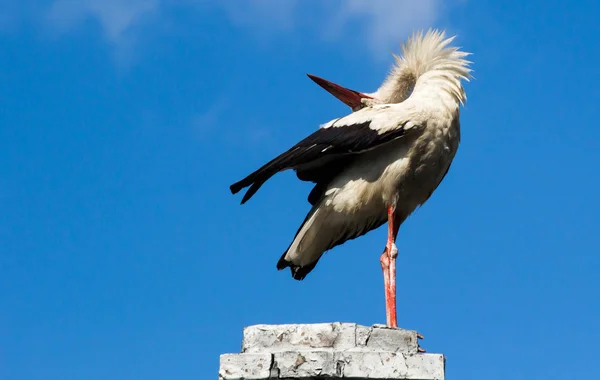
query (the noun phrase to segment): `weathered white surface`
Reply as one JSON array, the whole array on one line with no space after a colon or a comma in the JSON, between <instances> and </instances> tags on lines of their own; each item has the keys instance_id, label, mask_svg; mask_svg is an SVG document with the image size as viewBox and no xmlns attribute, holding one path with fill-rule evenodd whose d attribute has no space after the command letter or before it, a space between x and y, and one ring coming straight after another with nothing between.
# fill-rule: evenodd
<instances>
[{"instance_id":1,"label":"weathered white surface","mask_svg":"<svg viewBox=\"0 0 600 380\"><path fill-rule=\"evenodd\" d=\"M282 352L274 354L274 362L275 374L278 371L279 378L288 378L309 379L315 377L336 377L336 363L333 351L322 351Z\"/></svg>"},{"instance_id":2,"label":"weathered white surface","mask_svg":"<svg viewBox=\"0 0 600 380\"><path fill-rule=\"evenodd\" d=\"M370 336L372 328L370 327L360 325L356 325L356 345L360 347L365 347Z\"/></svg>"},{"instance_id":3,"label":"weathered white surface","mask_svg":"<svg viewBox=\"0 0 600 380\"><path fill-rule=\"evenodd\" d=\"M393 379L444 380L444 357L440 354L426 354L408 355L400 353L390 352L345 352L339 354L344 358L343 375L344 378L360 379Z\"/></svg>"},{"instance_id":4,"label":"weathered white surface","mask_svg":"<svg viewBox=\"0 0 600 380\"><path fill-rule=\"evenodd\" d=\"M411 330L393 329L382 326L367 327L349 323L326 323L310 325L260 325L247 327L244 331L243 353L222 355L219 380L268 379L301 379L310 380L332 378L343 379L380 379L444 380L444 356L440 354L418 354L417 332Z\"/></svg>"},{"instance_id":5,"label":"weathered white surface","mask_svg":"<svg viewBox=\"0 0 600 380\"><path fill-rule=\"evenodd\" d=\"M318 379L322 378L369 379L444 380L444 358L442 354L423 354L409 355L401 353L378 351L349 351L337 352L330 350L316 350L314 351L298 351L280 352L272 354L252 354L222 355L219 376L220 380L265 379Z\"/></svg>"},{"instance_id":6,"label":"weathered white surface","mask_svg":"<svg viewBox=\"0 0 600 380\"><path fill-rule=\"evenodd\" d=\"M370 331L370 334L366 343L366 347L373 350L382 351L401 352L411 354L417 353L419 345L416 331L412 330L397 329L391 328L374 326Z\"/></svg>"},{"instance_id":7,"label":"weathered white surface","mask_svg":"<svg viewBox=\"0 0 600 380\"><path fill-rule=\"evenodd\" d=\"M336 323L288 325L258 325L245 327L242 348L243 353L264 352L277 352L322 349L347 350L376 350L416 354L418 350L417 332L413 330L395 329L382 326L369 327L357 325L353 323Z\"/></svg>"},{"instance_id":8,"label":"weathered white surface","mask_svg":"<svg viewBox=\"0 0 600 380\"><path fill-rule=\"evenodd\" d=\"M220 362L219 379L269 379L272 362L273 359L271 354L265 353L259 354L225 354L220 356Z\"/></svg>"}]
</instances>

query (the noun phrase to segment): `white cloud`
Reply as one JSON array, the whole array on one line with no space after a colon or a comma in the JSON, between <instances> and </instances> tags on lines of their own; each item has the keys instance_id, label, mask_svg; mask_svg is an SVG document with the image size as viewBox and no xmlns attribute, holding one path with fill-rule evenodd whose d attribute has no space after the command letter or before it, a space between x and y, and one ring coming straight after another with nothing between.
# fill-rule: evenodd
<instances>
[{"instance_id":1,"label":"white cloud","mask_svg":"<svg viewBox=\"0 0 600 380\"><path fill-rule=\"evenodd\" d=\"M63 33L71 32L85 22L91 20L100 26L104 39L111 45L120 60L129 59L147 28L159 21L164 21L168 12L163 12L169 7L183 7L200 13L208 7L224 9L233 24L239 26L251 26L253 30L259 30L261 36L276 36L282 32L290 32L303 27L313 28L319 36L331 40L337 40L352 31L354 37L359 33L359 42L365 44L374 51L387 56L390 49L396 50L399 42L415 29L431 27L441 16L445 2L460 2L460 0L348 0L327 1L307 0L225 0L217 2L204 0L50 0L50 6L44 12L47 23L54 32ZM13 7L0 6L0 30L19 18L17 10L30 9L32 5L29 0L13 2ZM14 4L29 4L17 8Z\"/></svg>"},{"instance_id":2,"label":"white cloud","mask_svg":"<svg viewBox=\"0 0 600 380\"><path fill-rule=\"evenodd\" d=\"M415 29L426 29L432 26L439 17L442 5L440 0L346 0L341 3L341 9L336 19L338 25L343 28L353 21L362 22L366 41L374 51L388 54L386 49L394 44L398 44Z\"/></svg>"},{"instance_id":3,"label":"white cloud","mask_svg":"<svg viewBox=\"0 0 600 380\"><path fill-rule=\"evenodd\" d=\"M135 28L158 10L160 5L159 0L55 0L47 13L47 21L52 28L61 33L70 31L86 20L91 19L99 23L106 39L115 49L117 59L122 63L128 62L132 56L132 49L138 36L135 32Z\"/></svg>"},{"instance_id":4,"label":"white cloud","mask_svg":"<svg viewBox=\"0 0 600 380\"><path fill-rule=\"evenodd\" d=\"M298 5L297 0L247 0L243 1L221 1L218 6L224 7L227 11L231 19L235 24L244 25L260 26L264 28L292 29L295 25L295 12Z\"/></svg>"},{"instance_id":5,"label":"white cloud","mask_svg":"<svg viewBox=\"0 0 600 380\"><path fill-rule=\"evenodd\" d=\"M350 30L358 28L359 34L364 35L360 42L367 44L368 48L387 57L390 49L396 50L398 45L408 34L417 29L428 29L440 18L445 0L370 0L306 1L290 0L286 1L278 0L247 0L245 1L222 1L219 6L224 7L233 21L238 24L252 25L262 29L269 28L274 33L278 33L283 30L291 30L302 24L317 25L317 33L321 35L328 40L338 40ZM306 19L306 15L317 16L322 19L319 23Z\"/></svg>"},{"instance_id":6,"label":"white cloud","mask_svg":"<svg viewBox=\"0 0 600 380\"><path fill-rule=\"evenodd\" d=\"M54 25L64 30L67 30L89 17L96 18L101 25L107 39L114 43L118 43L132 26L141 21L143 17L157 10L159 6L159 0L130 0L126 1L120 0L57 0L52 5L48 13L48 20Z\"/></svg>"},{"instance_id":7,"label":"white cloud","mask_svg":"<svg viewBox=\"0 0 600 380\"><path fill-rule=\"evenodd\" d=\"M225 10L232 23L239 26L250 26L271 32L273 28L291 30L294 25L294 11L298 0L281 1L277 0L255 0L211 2L207 0L62 0L53 0L50 7L46 13L47 22L53 31L63 34L72 31L86 21L91 20L98 23L106 40L114 48L118 59L126 63L131 60L135 47L143 33L142 26L154 17L165 17L160 11L170 6L179 6L188 8L193 11L201 12L204 7L219 7Z\"/></svg>"}]
</instances>

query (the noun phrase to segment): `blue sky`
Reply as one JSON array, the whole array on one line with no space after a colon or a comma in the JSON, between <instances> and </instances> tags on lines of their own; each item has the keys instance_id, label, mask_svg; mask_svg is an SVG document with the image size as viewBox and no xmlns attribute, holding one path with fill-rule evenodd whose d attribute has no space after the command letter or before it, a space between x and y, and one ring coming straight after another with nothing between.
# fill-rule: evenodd
<instances>
[{"instance_id":1,"label":"blue sky","mask_svg":"<svg viewBox=\"0 0 600 380\"><path fill-rule=\"evenodd\" d=\"M304 75L311 72L361 91L374 91L392 64L391 54L414 28L441 27L458 36L457 44L473 54L475 80L465 85L469 99L461 114L462 142L451 170L435 195L402 226L399 237L398 324L422 332L427 351L446 353L448 378L473 379L594 378L600 336L599 229L599 113L600 9L597 1L562 2L420 1L254 1L232 2L143 0L23 1L7 0L0 5L0 379L192 379L217 377L219 353L239 352L242 328L250 324L348 321L369 325L385 321L382 278L378 259L385 241L384 228L330 251L304 282L293 281L288 271L278 272L274 267L310 206L305 199L311 187L288 172L274 177L247 205L239 206L240 196L231 196L227 186L295 143L322 123L349 111Z\"/></svg>"}]
</instances>

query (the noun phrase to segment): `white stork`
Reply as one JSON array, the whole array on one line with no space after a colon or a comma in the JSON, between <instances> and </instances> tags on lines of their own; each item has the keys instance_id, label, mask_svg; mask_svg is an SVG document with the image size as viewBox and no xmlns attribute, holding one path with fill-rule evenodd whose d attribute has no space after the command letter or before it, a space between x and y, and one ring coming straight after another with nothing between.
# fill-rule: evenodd
<instances>
[{"instance_id":1,"label":"white stork","mask_svg":"<svg viewBox=\"0 0 600 380\"><path fill-rule=\"evenodd\" d=\"M281 171L294 169L299 179L316 183L307 199L312 206L290 245L276 265L279 270L290 267L293 279L302 280L313 269L324 252L388 223L388 236L384 251L380 259L384 277L387 325L396 328L396 237L400 226L417 207L427 201L447 173L458 148L460 137L459 109L467 97L460 81L470 79L470 62L465 59L469 54L449 45L455 37L445 39L443 31L431 30L426 33L415 33L402 47L402 56L394 55L396 63L377 92L366 94L351 90L314 76L309 76L355 111L347 116L332 120L285 152L230 187L233 194L249 186L241 202L245 204L270 177Z\"/></svg>"}]
</instances>

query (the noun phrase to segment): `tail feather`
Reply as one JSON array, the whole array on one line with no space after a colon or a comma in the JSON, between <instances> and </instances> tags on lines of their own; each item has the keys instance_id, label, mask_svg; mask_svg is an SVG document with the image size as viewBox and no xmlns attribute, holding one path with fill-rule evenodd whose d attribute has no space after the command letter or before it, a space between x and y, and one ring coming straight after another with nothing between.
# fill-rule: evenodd
<instances>
[{"instance_id":1,"label":"tail feather","mask_svg":"<svg viewBox=\"0 0 600 380\"><path fill-rule=\"evenodd\" d=\"M230 186L230 190L232 194L235 194L247 187L250 186L250 187L246 192L241 202L242 205L247 202L260 188L267 180L276 173L260 173L254 172L247 177L238 182L235 183Z\"/></svg>"},{"instance_id":2,"label":"tail feather","mask_svg":"<svg viewBox=\"0 0 600 380\"><path fill-rule=\"evenodd\" d=\"M232 194L236 194L237 193L245 187L249 186L243 183L243 181L241 181L230 185L230 190Z\"/></svg>"},{"instance_id":3,"label":"tail feather","mask_svg":"<svg viewBox=\"0 0 600 380\"><path fill-rule=\"evenodd\" d=\"M272 160L240 181L231 185L230 188L232 194L235 194L244 188L250 186L250 187L244 196L241 203L243 204L253 196L260 188L263 184L278 172L290 168L287 166L289 159L295 157L295 151L289 151Z\"/></svg>"},{"instance_id":4,"label":"tail feather","mask_svg":"<svg viewBox=\"0 0 600 380\"><path fill-rule=\"evenodd\" d=\"M292 277L297 280L303 280L309 272L310 273L315 267L320 257L312 263L302 266L297 265L286 259L286 256L291 247L292 247L293 243L311 217L318 211L318 207L313 207L306 216L297 231L290 245L282 255L277 263L277 269L282 270L289 267L291 271Z\"/></svg>"},{"instance_id":5,"label":"tail feather","mask_svg":"<svg viewBox=\"0 0 600 380\"><path fill-rule=\"evenodd\" d=\"M329 218L326 223L316 225L306 225L311 222L311 218L313 214L319 211L319 206L314 206L305 219L288 248L281 257L277 263L277 269L281 270L289 267L293 278L297 280L302 280L313 270L324 253L345 242L356 238L383 225L387 220L387 216L383 211L380 215L376 215L366 218L361 218L357 221L350 218L342 218L337 220ZM311 255L314 261L302 266L295 264L286 258L295 241L305 226L310 230L317 229L320 236L326 235L330 237L330 241L320 242L325 244L320 246L319 255Z\"/></svg>"},{"instance_id":6,"label":"tail feather","mask_svg":"<svg viewBox=\"0 0 600 380\"><path fill-rule=\"evenodd\" d=\"M317 266L318 260L308 265L302 266L295 265L289 261L288 262L285 258L287 251L282 255L277 264L277 269L282 270L289 266L293 278L296 280L302 280Z\"/></svg>"}]
</instances>

